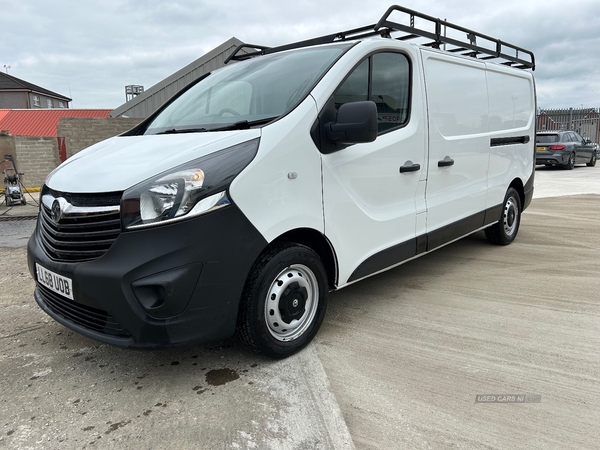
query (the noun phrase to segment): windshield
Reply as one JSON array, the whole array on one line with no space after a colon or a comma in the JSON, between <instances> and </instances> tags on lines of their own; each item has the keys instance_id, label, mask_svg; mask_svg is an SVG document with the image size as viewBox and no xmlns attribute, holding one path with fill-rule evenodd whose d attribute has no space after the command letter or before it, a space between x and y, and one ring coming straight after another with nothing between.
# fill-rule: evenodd
<instances>
[{"instance_id":1,"label":"windshield","mask_svg":"<svg viewBox=\"0 0 600 450\"><path fill-rule=\"evenodd\" d=\"M305 49L268 55L229 65L213 73L188 90L170 104L148 125L145 134L209 131L240 128L263 124L287 113L302 101L322 76L350 45L339 45Z\"/></svg>"}]
</instances>

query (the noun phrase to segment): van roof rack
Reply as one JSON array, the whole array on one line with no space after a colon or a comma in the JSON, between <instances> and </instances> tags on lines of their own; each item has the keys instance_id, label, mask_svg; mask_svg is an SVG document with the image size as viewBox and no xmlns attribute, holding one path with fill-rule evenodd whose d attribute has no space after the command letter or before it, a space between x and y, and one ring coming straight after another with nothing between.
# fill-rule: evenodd
<instances>
[{"instance_id":1,"label":"van roof rack","mask_svg":"<svg viewBox=\"0 0 600 450\"><path fill-rule=\"evenodd\" d=\"M392 5L376 24L275 47L269 47L247 44L240 44L225 61L225 65L231 61L239 61L262 55L315 45L353 40L379 35L388 38L405 41L416 39L420 39L420 45L475 58L481 60L488 60L516 68L535 70L535 58L533 52L486 35L416 11L396 5ZM394 12L405 13L404 19L408 18L408 25L389 20L390 15ZM415 18L417 18L422 28L415 26ZM460 35L467 35L461 39Z\"/></svg>"}]
</instances>

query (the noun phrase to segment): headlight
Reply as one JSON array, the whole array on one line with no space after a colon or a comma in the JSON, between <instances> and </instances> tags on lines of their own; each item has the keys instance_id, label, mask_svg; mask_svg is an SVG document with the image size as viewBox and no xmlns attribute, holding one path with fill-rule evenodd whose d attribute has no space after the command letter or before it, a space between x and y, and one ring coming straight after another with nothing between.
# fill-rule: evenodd
<instances>
[{"instance_id":1,"label":"headlight","mask_svg":"<svg viewBox=\"0 0 600 450\"><path fill-rule=\"evenodd\" d=\"M257 153L259 138L213 153L160 174L125 191L121 204L121 216L123 229L135 229L164 224L193 217L229 205L230 201L227 195L227 189L233 180L252 160Z\"/></svg>"}]
</instances>

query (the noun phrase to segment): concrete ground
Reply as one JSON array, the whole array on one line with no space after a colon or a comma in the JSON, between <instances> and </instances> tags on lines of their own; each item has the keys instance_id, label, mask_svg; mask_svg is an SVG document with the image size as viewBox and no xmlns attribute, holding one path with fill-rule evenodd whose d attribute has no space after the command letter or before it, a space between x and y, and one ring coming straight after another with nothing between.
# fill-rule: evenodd
<instances>
[{"instance_id":1,"label":"concrete ground","mask_svg":"<svg viewBox=\"0 0 600 450\"><path fill-rule=\"evenodd\" d=\"M523 214L519 235L513 244L502 248L487 244L483 231L395 269L332 294L325 323L316 339L318 352L357 449L408 448L412 449L465 448L514 449L599 448L600 388L600 169L578 166L572 171L541 167L536 171L534 203ZM540 402L515 404L475 403L477 394L532 394L541 396Z\"/></svg>"},{"instance_id":2,"label":"concrete ground","mask_svg":"<svg viewBox=\"0 0 600 450\"><path fill-rule=\"evenodd\" d=\"M536 171L536 199L524 214L517 242L507 247L489 246L481 232L390 271L332 294L325 322L313 345L286 361L268 361L245 351L235 340L159 352L133 352L103 345L73 333L53 321L36 306L32 296L33 283L26 269L24 247L8 247L2 236L9 241L27 237L32 221L21 221L10 229L0 220L0 305L4 313L0 329L0 448L269 448L347 448L368 449L409 448L491 448L496 449L597 448L600 407L600 169L580 166L572 171L541 168ZM476 403L477 395L530 394L531 403Z\"/></svg>"}]
</instances>

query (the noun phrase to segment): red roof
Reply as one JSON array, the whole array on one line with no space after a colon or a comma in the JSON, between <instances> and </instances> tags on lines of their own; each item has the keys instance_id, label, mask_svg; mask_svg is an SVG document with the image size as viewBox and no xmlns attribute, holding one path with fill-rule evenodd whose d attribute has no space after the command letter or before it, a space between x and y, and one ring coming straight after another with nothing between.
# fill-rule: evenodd
<instances>
[{"instance_id":1,"label":"red roof","mask_svg":"<svg viewBox=\"0 0 600 450\"><path fill-rule=\"evenodd\" d=\"M57 135L57 127L62 117L95 118L108 118L111 110L107 109L28 109L24 110L0 110L0 131L7 130L11 135L19 136L53 137Z\"/></svg>"}]
</instances>

